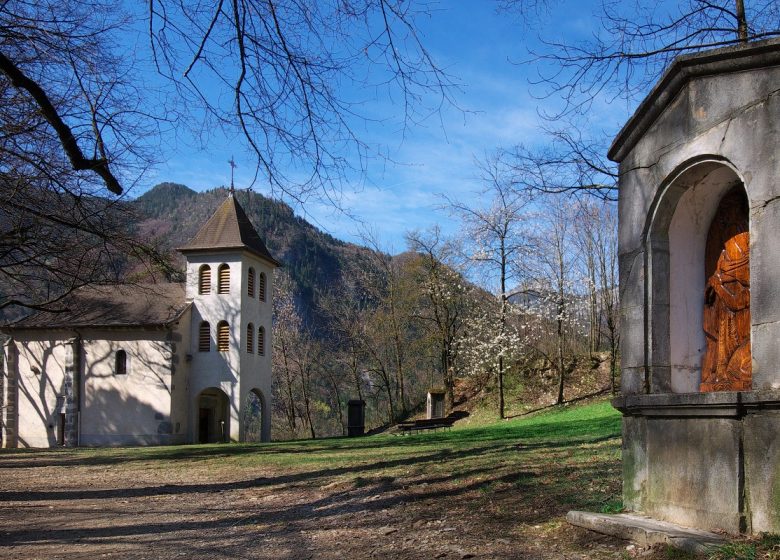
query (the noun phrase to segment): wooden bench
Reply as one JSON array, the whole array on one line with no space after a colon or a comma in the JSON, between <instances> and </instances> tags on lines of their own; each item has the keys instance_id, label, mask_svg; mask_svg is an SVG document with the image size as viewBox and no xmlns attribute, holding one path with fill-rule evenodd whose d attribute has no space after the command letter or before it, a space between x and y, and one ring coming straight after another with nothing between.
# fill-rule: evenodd
<instances>
[{"instance_id":1,"label":"wooden bench","mask_svg":"<svg viewBox=\"0 0 780 560\"><path fill-rule=\"evenodd\" d=\"M455 417L449 416L442 418L424 419L402 422L397 425L399 431L402 435L411 434L418 431L444 429L450 429L455 421L459 418Z\"/></svg>"}]
</instances>

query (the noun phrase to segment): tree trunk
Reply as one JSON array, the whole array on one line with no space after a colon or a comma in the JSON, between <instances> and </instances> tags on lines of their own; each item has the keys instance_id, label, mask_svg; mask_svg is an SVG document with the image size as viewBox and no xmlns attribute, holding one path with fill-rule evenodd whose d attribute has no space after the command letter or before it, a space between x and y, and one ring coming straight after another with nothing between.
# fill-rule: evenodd
<instances>
[{"instance_id":1,"label":"tree trunk","mask_svg":"<svg viewBox=\"0 0 780 560\"><path fill-rule=\"evenodd\" d=\"M499 392L499 413L500 419L505 419L505 410L504 387L503 357L504 356L499 356L498 380Z\"/></svg>"},{"instance_id":2,"label":"tree trunk","mask_svg":"<svg viewBox=\"0 0 780 560\"><path fill-rule=\"evenodd\" d=\"M562 295L560 295L558 306L557 332L558 346L558 356L557 356L559 375L558 393L557 397L556 404L562 404L564 401L564 379L565 375L564 360L564 335L563 322L564 304Z\"/></svg>"},{"instance_id":3,"label":"tree trunk","mask_svg":"<svg viewBox=\"0 0 780 560\"><path fill-rule=\"evenodd\" d=\"M341 426L342 431L342 435L346 435L346 429L342 407L342 401L338 384L337 380L331 375L329 376L331 383L336 403L337 412L339 425Z\"/></svg>"},{"instance_id":4,"label":"tree trunk","mask_svg":"<svg viewBox=\"0 0 780 560\"><path fill-rule=\"evenodd\" d=\"M744 4L744 0L736 0L736 10L738 30L738 37L740 41L744 43L748 42L748 27L746 19Z\"/></svg>"},{"instance_id":5,"label":"tree trunk","mask_svg":"<svg viewBox=\"0 0 780 560\"><path fill-rule=\"evenodd\" d=\"M405 414L407 410L405 391L403 364L403 347L401 339L400 331L396 315L395 302L394 304L395 292L394 287L391 291L391 319L393 331L393 337L396 362L396 381L399 393L399 399L402 414Z\"/></svg>"},{"instance_id":6,"label":"tree trunk","mask_svg":"<svg viewBox=\"0 0 780 560\"><path fill-rule=\"evenodd\" d=\"M309 425L311 437L312 439L316 439L316 435L311 415L310 398L308 390L308 374L301 368L301 382L302 394L304 402L304 408L307 421Z\"/></svg>"},{"instance_id":7,"label":"tree trunk","mask_svg":"<svg viewBox=\"0 0 780 560\"><path fill-rule=\"evenodd\" d=\"M502 238L500 245L501 256L500 271L501 300L500 315L500 323L499 338L501 355L499 356L498 371L499 401L499 415L502 421L505 417L504 377L504 365L503 354L505 342L504 337L506 325L507 298L506 293L506 278L507 258L504 238Z\"/></svg>"}]
</instances>

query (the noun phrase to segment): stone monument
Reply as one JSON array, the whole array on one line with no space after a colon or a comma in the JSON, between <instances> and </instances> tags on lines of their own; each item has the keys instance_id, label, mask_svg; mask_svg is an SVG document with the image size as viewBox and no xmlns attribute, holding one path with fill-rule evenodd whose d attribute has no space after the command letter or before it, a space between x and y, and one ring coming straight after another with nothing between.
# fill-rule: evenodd
<instances>
[{"instance_id":1,"label":"stone monument","mask_svg":"<svg viewBox=\"0 0 780 560\"><path fill-rule=\"evenodd\" d=\"M620 165L619 198L619 233L622 395L612 403L623 413L623 492L625 508L690 527L734 533L780 532L780 189L780 40L772 40L678 57L615 139L608 156Z\"/></svg>"},{"instance_id":2,"label":"stone monument","mask_svg":"<svg viewBox=\"0 0 780 560\"><path fill-rule=\"evenodd\" d=\"M348 415L347 413L348 424L347 428L349 437L354 437L363 436L365 432L365 411L366 403L361 399L348 400Z\"/></svg>"}]
</instances>

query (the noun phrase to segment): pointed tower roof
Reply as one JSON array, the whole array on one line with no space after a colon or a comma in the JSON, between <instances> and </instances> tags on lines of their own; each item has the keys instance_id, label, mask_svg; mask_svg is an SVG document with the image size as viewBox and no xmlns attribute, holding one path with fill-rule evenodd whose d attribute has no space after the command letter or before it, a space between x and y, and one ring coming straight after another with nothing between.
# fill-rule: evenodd
<instances>
[{"instance_id":1,"label":"pointed tower roof","mask_svg":"<svg viewBox=\"0 0 780 560\"><path fill-rule=\"evenodd\" d=\"M254 254L276 266L282 266L270 254L264 243L235 197L231 194L220 206L206 223L190 241L178 250L184 254L196 252L212 251L216 249L244 249Z\"/></svg>"}]
</instances>

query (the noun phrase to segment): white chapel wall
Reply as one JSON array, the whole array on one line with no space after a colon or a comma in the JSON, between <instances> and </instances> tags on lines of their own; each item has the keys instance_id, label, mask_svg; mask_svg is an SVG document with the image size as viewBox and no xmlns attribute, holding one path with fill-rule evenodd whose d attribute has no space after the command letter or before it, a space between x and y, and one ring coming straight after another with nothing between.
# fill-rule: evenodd
<instances>
[{"instance_id":1,"label":"white chapel wall","mask_svg":"<svg viewBox=\"0 0 780 560\"><path fill-rule=\"evenodd\" d=\"M86 331L83 336L83 389L80 436L80 444L88 446L150 444L160 444L184 442L187 424L172 419L172 407L174 347L167 330L98 331ZM127 374L116 374L116 355L118 350L125 350L127 358Z\"/></svg>"},{"instance_id":2,"label":"white chapel wall","mask_svg":"<svg viewBox=\"0 0 780 560\"><path fill-rule=\"evenodd\" d=\"M735 173L728 166L723 165L706 175L703 180L688 188L680 198L669 226L669 296L670 300L669 327L671 378L671 388L674 393L698 392L701 379L701 362L706 343L703 328L704 291L706 285L704 259L706 242L711 223L723 195L739 181Z\"/></svg>"},{"instance_id":3,"label":"white chapel wall","mask_svg":"<svg viewBox=\"0 0 780 560\"><path fill-rule=\"evenodd\" d=\"M241 253L237 252L199 253L187 255L187 274L186 297L193 302L192 312L190 352L192 356L190 382L190 427L189 442L197 441L198 415L198 397L203 390L216 387L226 394L230 402L228 418L228 432L231 440L239 441L239 384L241 331L242 327L241 318L242 264ZM226 352L219 352L217 348L216 331L218 323L224 319L230 326L230 349ZM217 270L222 263L230 266L230 291L226 294L217 294ZM209 294L202 295L198 293L199 270L204 264L211 267L211 289ZM210 327L210 352L200 352L198 347L200 323L208 320Z\"/></svg>"},{"instance_id":4,"label":"white chapel wall","mask_svg":"<svg viewBox=\"0 0 780 560\"><path fill-rule=\"evenodd\" d=\"M59 417L58 398L64 394L63 385L65 377L65 367L68 354L67 341L63 339L58 340L58 335L53 332L32 332L21 340L12 342L16 352L16 372L7 372L8 375L17 375L17 443L19 447L51 447L57 444Z\"/></svg>"},{"instance_id":5,"label":"white chapel wall","mask_svg":"<svg viewBox=\"0 0 780 560\"><path fill-rule=\"evenodd\" d=\"M242 415L250 391L259 389L263 400L261 440L270 442L270 416L272 381L272 325L274 268L265 262L245 253L241 289L242 307L240 344L241 352L240 406ZM249 323L252 323L254 332L254 351L250 355L246 350L246 334ZM262 272L266 277L266 301L260 301L258 288L259 284L258 279ZM260 325L265 328L265 351L263 356L258 354L258 334ZM250 297L248 291L248 267L253 267L255 274L255 287L254 296ZM241 439L245 437L242 428Z\"/></svg>"}]
</instances>

